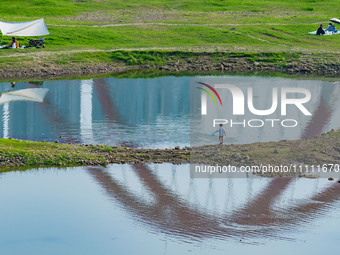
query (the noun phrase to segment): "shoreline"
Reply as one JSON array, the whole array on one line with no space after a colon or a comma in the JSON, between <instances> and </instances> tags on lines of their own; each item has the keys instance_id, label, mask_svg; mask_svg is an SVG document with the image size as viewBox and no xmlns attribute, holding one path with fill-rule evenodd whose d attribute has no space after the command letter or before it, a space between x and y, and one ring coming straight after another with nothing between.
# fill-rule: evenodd
<instances>
[{"instance_id":1,"label":"shoreline","mask_svg":"<svg viewBox=\"0 0 340 255\"><path fill-rule=\"evenodd\" d=\"M13 139L0 139L0 166L3 171L21 168L56 167L89 166L93 165L126 164L162 163L183 164L189 163L217 165L216 164L232 165L238 167L242 165L252 166L250 165L269 164L282 165L295 163L320 165L325 164L340 164L340 129L329 132L313 138L304 140L285 140L277 142L271 142L235 145L209 145L197 147L190 147L167 149L154 149L132 148L118 146L71 144L63 144L48 142L37 142ZM282 176L282 173L271 175L272 176Z\"/></svg>"},{"instance_id":2,"label":"shoreline","mask_svg":"<svg viewBox=\"0 0 340 255\"><path fill-rule=\"evenodd\" d=\"M1 56L2 60L0 63L0 81L28 79L56 79L77 77L115 74L132 71L154 71L162 73L163 75L176 74L209 74L213 73L220 74L240 73L245 74L256 73L254 74L278 73L290 75L312 75L332 77L340 77L340 54L316 53L261 52L203 52L181 51L143 50L134 51L122 50L117 51L81 52L64 52L60 53L46 52L27 53L10 56ZM20 65L10 63L20 63Z\"/></svg>"}]
</instances>

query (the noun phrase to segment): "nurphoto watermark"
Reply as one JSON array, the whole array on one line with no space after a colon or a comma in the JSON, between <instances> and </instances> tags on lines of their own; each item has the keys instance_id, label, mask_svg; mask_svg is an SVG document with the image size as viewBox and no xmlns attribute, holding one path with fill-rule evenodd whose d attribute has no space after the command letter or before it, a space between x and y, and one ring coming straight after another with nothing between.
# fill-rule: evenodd
<instances>
[{"instance_id":1,"label":"nurphoto watermark","mask_svg":"<svg viewBox=\"0 0 340 255\"><path fill-rule=\"evenodd\" d=\"M249 165L240 166L242 162L237 162L238 167L215 161L216 165L202 163L207 162L211 163L215 158L214 154L220 154L224 147L209 147L209 145L242 144L246 151L246 144L270 142L275 142L283 140L300 140L319 135L330 130L329 122L340 123L339 115L329 113L340 107L336 95L340 93L339 86L328 86L320 83L312 84L307 84L303 81L298 81L290 79L253 77L245 80L244 77L195 77L190 80L190 105L191 109L190 142L192 147L201 146L206 146L205 150L193 150L191 157L191 177L227 176L222 173L228 173L227 175L245 176L261 170ZM285 166L281 166L281 172L287 172L294 171ZM273 162L274 169L280 167ZM264 164L261 168L262 172L266 170ZM324 120L326 113L328 118Z\"/></svg>"}]
</instances>

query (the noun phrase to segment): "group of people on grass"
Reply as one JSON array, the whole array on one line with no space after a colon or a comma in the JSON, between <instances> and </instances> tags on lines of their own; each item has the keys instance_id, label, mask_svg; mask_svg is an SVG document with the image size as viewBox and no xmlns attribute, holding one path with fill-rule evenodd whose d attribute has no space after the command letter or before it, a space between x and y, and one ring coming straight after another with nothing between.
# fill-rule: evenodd
<instances>
[{"instance_id":1,"label":"group of people on grass","mask_svg":"<svg viewBox=\"0 0 340 255\"><path fill-rule=\"evenodd\" d=\"M328 27L325 29L324 29L322 24L321 24L316 33L318 35L323 35L327 32L326 31L333 33L337 33L338 31L335 26L336 25L334 25L331 23L329 23Z\"/></svg>"}]
</instances>

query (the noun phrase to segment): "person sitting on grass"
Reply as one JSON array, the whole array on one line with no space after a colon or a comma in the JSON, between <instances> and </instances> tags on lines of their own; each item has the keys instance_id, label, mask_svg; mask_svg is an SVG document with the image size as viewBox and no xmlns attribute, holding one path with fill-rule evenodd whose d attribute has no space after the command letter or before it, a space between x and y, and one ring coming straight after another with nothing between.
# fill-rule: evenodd
<instances>
[{"instance_id":1,"label":"person sitting on grass","mask_svg":"<svg viewBox=\"0 0 340 255\"><path fill-rule=\"evenodd\" d=\"M336 30L334 28L336 27L331 24L333 23L329 23L328 27L324 30L326 31L333 32Z\"/></svg>"},{"instance_id":2,"label":"person sitting on grass","mask_svg":"<svg viewBox=\"0 0 340 255\"><path fill-rule=\"evenodd\" d=\"M16 37L12 37L12 41L10 45L9 44L9 48L19 48L19 42L14 38Z\"/></svg>"},{"instance_id":3,"label":"person sitting on grass","mask_svg":"<svg viewBox=\"0 0 340 255\"><path fill-rule=\"evenodd\" d=\"M323 25L321 24L316 33L318 35L324 35L325 33L324 28L323 30Z\"/></svg>"},{"instance_id":4,"label":"person sitting on grass","mask_svg":"<svg viewBox=\"0 0 340 255\"><path fill-rule=\"evenodd\" d=\"M327 31L334 33L337 33L338 31L335 26L336 25L334 25L331 23L328 24L330 25L326 28L326 32Z\"/></svg>"}]
</instances>

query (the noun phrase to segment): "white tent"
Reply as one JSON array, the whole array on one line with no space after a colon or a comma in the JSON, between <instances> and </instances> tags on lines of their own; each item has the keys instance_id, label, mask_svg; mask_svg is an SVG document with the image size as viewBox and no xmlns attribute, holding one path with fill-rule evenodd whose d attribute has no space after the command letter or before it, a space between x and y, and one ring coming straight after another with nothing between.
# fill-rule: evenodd
<instances>
[{"instance_id":1,"label":"white tent","mask_svg":"<svg viewBox=\"0 0 340 255\"><path fill-rule=\"evenodd\" d=\"M31 21L25 22L4 22L0 21L0 29L3 35L8 36L37 36L48 35L49 33L43 18L38 20Z\"/></svg>"}]
</instances>

